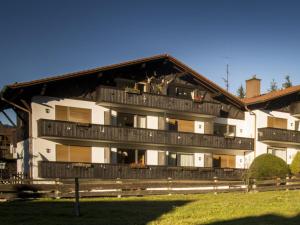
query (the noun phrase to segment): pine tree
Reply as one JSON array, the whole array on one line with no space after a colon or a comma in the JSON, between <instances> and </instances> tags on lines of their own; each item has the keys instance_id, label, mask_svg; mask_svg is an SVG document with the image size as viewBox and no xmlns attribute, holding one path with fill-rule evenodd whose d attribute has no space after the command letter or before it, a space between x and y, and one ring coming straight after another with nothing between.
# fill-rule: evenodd
<instances>
[{"instance_id":1,"label":"pine tree","mask_svg":"<svg viewBox=\"0 0 300 225\"><path fill-rule=\"evenodd\" d=\"M237 96L242 99L243 98L245 98L245 94L246 96L245 91L243 85L241 84L237 91Z\"/></svg>"},{"instance_id":2,"label":"pine tree","mask_svg":"<svg viewBox=\"0 0 300 225\"><path fill-rule=\"evenodd\" d=\"M285 81L282 85L282 86L284 89L292 86L292 81L291 83L290 76L288 75L285 76Z\"/></svg>"},{"instance_id":3,"label":"pine tree","mask_svg":"<svg viewBox=\"0 0 300 225\"><path fill-rule=\"evenodd\" d=\"M270 84L270 89L267 91L271 92L276 91L278 90L278 86L276 81L273 79L272 80Z\"/></svg>"}]
</instances>

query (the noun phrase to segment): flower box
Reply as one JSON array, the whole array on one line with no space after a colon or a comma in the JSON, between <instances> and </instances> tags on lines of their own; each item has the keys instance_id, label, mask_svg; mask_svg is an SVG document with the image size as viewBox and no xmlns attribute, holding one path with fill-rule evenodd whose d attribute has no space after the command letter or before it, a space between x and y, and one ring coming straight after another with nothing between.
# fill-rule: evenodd
<instances>
[{"instance_id":1,"label":"flower box","mask_svg":"<svg viewBox=\"0 0 300 225\"><path fill-rule=\"evenodd\" d=\"M135 94L140 94L140 90L135 88L131 88L127 87L126 89L125 87L125 91L126 93Z\"/></svg>"}]
</instances>

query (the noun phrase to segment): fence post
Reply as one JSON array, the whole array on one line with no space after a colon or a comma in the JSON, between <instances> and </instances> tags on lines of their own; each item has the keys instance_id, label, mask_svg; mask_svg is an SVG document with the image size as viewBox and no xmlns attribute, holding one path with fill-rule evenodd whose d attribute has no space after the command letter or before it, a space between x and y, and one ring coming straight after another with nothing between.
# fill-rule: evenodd
<instances>
[{"instance_id":1,"label":"fence post","mask_svg":"<svg viewBox=\"0 0 300 225\"><path fill-rule=\"evenodd\" d=\"M256 179L253 179L252 190L254 190L255 191L257 187Z\"/></svg>"},{"instance_id":2,"label":"fence post","mask_svg":"<svg viewBox=\"0 0 300 225\"><path fill-rule=\"evenodd\" d=\"M59 195L59 178L56 178L55 181L55 197L54 195L55 199L59 199L60 198Z\"/></svg>"},{"instance_id":3,"label":"fence post","mask_svg":"<svg viewBox=\"0 0 300 225\"><path fill-rule=\"evenodd\" d=\"M289 182L289 176L287 174L285 182L286 190L287 192L289 190L289 186L288 188Z\"/></svg>"},{"instance_id":4,"label":"fence post","mask_svg":"<svg viewBox=\"0 0 300 225\"><path fill-rule=\"evenodd\" d=\"M167 180L168 184L168 195L172 195L171 191L172 187L172 178L170 177L169 176Z\"/></svg>"},{"instance_id":5,"label":"fence post","mask_svg":"<svg viewBox=\"0 0 300 225\"><path fill-rule=\"evenodd\" d=\"M116 179L116 184L122 184L122 180L119 178ZM120 194L117 195L118 198L121 198L123 196L121 194L122 189L119 189L120 193Z\"/></svg>"},{"instance_id":6,"label":"fence post","mask_svg":"<svg viewBox=\"0 0 300 225\"><path fill-rule=\"evenodd\" d=\"M78 218L80 216L80 212L79 197L79 181L77 176L75 179L75 214Z\"/></svg>"},{"instance_id":7,"label":"fence post","mask_svg":"<svg viewBox=\"0 0 300 225\"><path fill-rule=\"evenodd\" d=\"M215 191L214 194L217 194L217 184L218 180L216 176L214 178L214 187Z\"/></svg>"}]
</instances>

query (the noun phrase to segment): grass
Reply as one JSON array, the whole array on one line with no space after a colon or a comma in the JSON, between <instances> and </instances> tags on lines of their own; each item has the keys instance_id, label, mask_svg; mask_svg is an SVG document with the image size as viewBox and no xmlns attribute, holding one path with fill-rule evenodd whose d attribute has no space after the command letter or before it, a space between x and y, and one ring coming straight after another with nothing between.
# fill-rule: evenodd
<instances>
[{"instance_id":1,"label":"grass","mask_svg":"<svg viewBox=\"0 0 300 225\"><path fill-rule=\"evenodd\" d=\"M300 224L300 191L282 191L280 192L248 193L249 194L241 193L189 195L155 196L143 197L117 198L81 199L81 217L75 218L73 210L73 200L57 200L45 199L29 201L17 201L0 203L0 224L7 225L94 225L124 225L128 224L133 225L200 225L204 224L209 225L235 225L239 224L244 225L287 225Z\"/></svg>"}]
</instances>

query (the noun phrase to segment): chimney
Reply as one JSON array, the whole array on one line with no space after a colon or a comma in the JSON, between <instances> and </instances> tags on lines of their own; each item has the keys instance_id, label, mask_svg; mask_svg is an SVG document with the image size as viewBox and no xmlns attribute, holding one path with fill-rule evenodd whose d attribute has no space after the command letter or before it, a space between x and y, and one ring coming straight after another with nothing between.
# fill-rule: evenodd
<instances>
[{"instance_id":1,"label":"chimney","mask_svg":"<svg viewBox=\"0 0 300 225\"><path fill-rule=\"evenodd\" d=\"M246 80L246 98L248 98L255 97L260 95L261 81L261 79L256 78L256 75L255 75L250 79Z\"/></svg>"}]
</instances>

